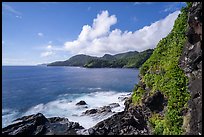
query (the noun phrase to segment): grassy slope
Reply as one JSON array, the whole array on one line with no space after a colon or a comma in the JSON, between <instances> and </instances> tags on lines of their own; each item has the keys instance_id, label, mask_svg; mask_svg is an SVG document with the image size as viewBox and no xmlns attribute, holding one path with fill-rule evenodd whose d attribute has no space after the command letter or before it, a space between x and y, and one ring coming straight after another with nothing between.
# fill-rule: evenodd
<instances>
[{"instance_id":1,"label":"grassy slope","mask_svg":"<svg viewBox=\"0 0 204 137\"><path fill-rule=\"evenodd\" d=\"M183 131L182 126L184 117L181 115L181 111L187 106L187 101L189 100L190 96L187 90L187 84L188 80L183 71L178 65L180 56L181 56L183 47L186 40L185 34L187 26L188 7L181 9L181 13L176 20L173 29L169 35L161 40L158 44L150 58L144 63L140 69L140 74L142 78L142 82L146 84L146 86L150 88L152 94L158 90L162 92L168 100L167 108L164 111L164 117L159 114L153 114L149 119L150 124L153 128L154 134L164 134L173 135L182 134ZM140 103L144 95L145 91L140 87L136 86L133 92L132 100L135 105Z\"/></svg>"}]
</instances>

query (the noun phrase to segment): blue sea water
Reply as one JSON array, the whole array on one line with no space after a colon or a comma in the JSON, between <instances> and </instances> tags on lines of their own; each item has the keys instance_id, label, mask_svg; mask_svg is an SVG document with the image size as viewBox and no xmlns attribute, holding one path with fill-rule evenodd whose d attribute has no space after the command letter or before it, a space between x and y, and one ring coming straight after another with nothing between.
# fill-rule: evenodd
<instances>
[{"instance_id":1,"label":"blue sea water","mask_svg":"<svg viewBox=\"0 0 204 137\"><path fill-rule=\"evenodd\" d=\"M121 111L121 109L124 109L123 102L120 101L118 97L127 96L132 90L134 86L138 81L138 75L139 71L136 69L127 69L105 68L90 69L86 68L74 67L57 67L35 66L3 66L2 69L2 126L4 127L11 123L15 119L22 116L32 114L39 112L43 113L46 117L59 116L66 117L71 120L79 122L83 126L88 128L103 118L97 120L89 117L83 117L82 119L81 113L86 110L91 108L95 108L110 104L115 102L119 103L121 107L114 111ZM81 100L87 101L88 107L89 108L79 107L74 104Z\"/></svg>"}]
</instances>

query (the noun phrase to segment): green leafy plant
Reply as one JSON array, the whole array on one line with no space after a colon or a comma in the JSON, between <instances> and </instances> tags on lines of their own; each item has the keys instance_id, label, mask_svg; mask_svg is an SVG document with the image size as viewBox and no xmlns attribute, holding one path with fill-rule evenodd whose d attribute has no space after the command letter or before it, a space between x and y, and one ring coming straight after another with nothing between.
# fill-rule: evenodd
<instances>
[{"instance_id":1,"label":"green leafy plant","mask_svg":"<svg viewBox=\"0 0 204 137\"><path fill-rule=\"evenodd\" d=\"M183 47L186 40L185 34L187 27L188 9L190 4L186 7L181 9L181 13L175 21L173 28L169 35L161 40L159 42L157 46L154 50L153 53L147 61L141 66L140 70L141 80L147 87L151 89L151 92L158 90L162 92L168 100L166 108L168 108L164 110L164 116L162 117L158 115L154 115L148 119L152 126L154 134L178 135L182 134L183 130L182 129L183 117L181 114L182 109L186 106L188 99L189 101L190 95L187 89L187 84L188 80L183 71L178 65L180 56L181 56ZM136 105L141 100L144 95L145 91L141 90L143 88L139 87L133 92L132 100Z\"/></svg>"}]
</instances>

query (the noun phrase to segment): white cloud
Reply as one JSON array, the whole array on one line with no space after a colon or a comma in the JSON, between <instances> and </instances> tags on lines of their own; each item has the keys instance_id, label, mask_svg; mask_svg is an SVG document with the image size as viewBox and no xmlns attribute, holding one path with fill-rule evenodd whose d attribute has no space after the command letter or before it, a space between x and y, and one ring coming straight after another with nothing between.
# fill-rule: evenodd
<instances>
[{"instance_id":1,"label":"white cloud","mask_svg":"<svg viewBox=\"0 0 204 137\"><path fill-rule=\"evenodd\" d=\"M2 4L3 9L5 9L5 10L10 12L11 13L19 15L23 14L22 13L16 10L11 6L7 4Z\"/></svg>"},{"instance_id":2,"label":"white cloud","mask_svg":"<svg viewBox=\"0 0 204 137\"><path fill-rule=\"evenodd\" d=\"M44 48L45 51L41 53L41 57L46 57L51 56L55 54L54 50L55 50L57 49L53 48L54 47L50 44L48 45Z\"/></svg>"},{"instance_id":3,"label":"white cloud","mask_svg":"<svg viewBox=\"0 0 204 137\"><path fill-rule=\"evenodd\" d=\"M96 56L102 56L106 53L112 54L116 54L120 52L135 51L142 51L149 48L155 48L155 47L159 41L169 33L173 27L174 22L180 12L181 11L177 11L158 21L153 23L149 26L146 26L139 30L133 31L135 32L127 31L123 32L119 29L115 29L111 31L110 32L110 27L115 24L117 23L117 19L115 15L109 16L109 15L108 11L102 11L102 13L97 15L97 18L93 20L93 22L92 26L86 25L84 25L81 32L76 40L72 41L65 42L64 47L65 49L73 54L84 54Z\"/></svg>"},{"instance_id":4,"label":"white cloud","mask_svg":"<svg viewBox=\"0 0 204 137\"><path fill-rule=\"evenodd\" d=\"M41 57L46 57L56 54L52 51L48 51L41 53Z\"/></svg>"},{"instance_id":5,"label":"white cloud","mask_svg":"<svg viewBox=\"0 0 204 137\"><path fill-rule=\"evenodd\" d=\"M184 2L173 2L173 3L166 5L164 10L160 11L161 12L172 12L180 9L180 6L184 6L187 4Z\"/></svg>"},{"instance_id":6,"label":"white cloud","mask_svg":"<svg viewBox=\"0 0 204 137\"><path fill-rule=\"evenodd\" d=\"M48 45L46 48L48 49L52 49L52 45Z\"/></svg>"},{"instance_id":7,"label":"white cloud","mask_svg":"<svg viewBox=\"0 0 204 137\"><path fill-rule=\"evenodd\" d=\"M16 18L22 19L22 16L20 16L16 15Z\"/></svg>"},{"instance_id":8,"label":"white cloud","mask_svg":"<svg viewBox=\"0 0 204 137\"><path fill-rule=\"evenodd\" d=\"M153 4L153 2L134 2L134 6L135 5L147 4L150 5L148 4Z\"/></svg>"},{"instance_id":9,"label":"white cloud","mask_svg":"<svg viewBox=\"0 0 204 137\"><path fill-rule=\"evenodd\" d=\"M6 42L2 41L2 45Z\"/></svg>"},{"instance_id":10,"label":"white cloud","mask_svg":"<svg viewBox=\"0 0 204 137\"><path fill-rule=\"evenodd\" d=\"M40 36L40 37L44 36L44 34L40 32L39 31L38 36Z\"/></svg>"}]
</instances>

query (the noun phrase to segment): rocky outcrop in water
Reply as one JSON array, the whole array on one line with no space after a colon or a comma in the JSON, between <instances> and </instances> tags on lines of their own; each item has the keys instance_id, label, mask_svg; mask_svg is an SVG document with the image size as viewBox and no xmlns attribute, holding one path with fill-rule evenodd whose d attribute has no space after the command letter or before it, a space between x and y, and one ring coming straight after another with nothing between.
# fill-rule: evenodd
<instances>
[{"instance_id":1,"label":"rocky outcrop in water","mask_svg":"<svg viewBox=\"0 0 204 137\"><path fill-rule=\"evenodd\" d=\"M180 65L189 79L188 90L190 91L191 97L191 98L188 104L189 104L190 111L188 112L189 114L190 120L187 129L187 134L193 135L197 135L202 133L202 2L193 2L191 9L190 7L188 22L189 26L186 34L188 38L181 57L180 60Z\"/></svg>"},{"instance_id":2,"label":"rocky outcrop in water","mask_svg":"<svg viewBox=\"0 0 204 137\"><path fill-rule=\"evenodd\" d=\"M93 127L86 130L86 134L93 135L148 135L147 123L146 122L143 112L142 108L138 106L132 106L128 108L128 110L121 112L119 112L115 114L109 118L100 122ZM125 104L128 105L128 103ZM131 103L130 101L129 103Z\"/></svg>"},{"instance_id":3,"label":"rocky outcrop in water","mask_svg":"<svg viewBox=\"0 0 204 137\"><path fill-rule=\"evenodd\" d=\"M84 111L86 112L81 113L84 115L94 115L92 114L96 115L97 113L97 115L101 114L106 115L108 113L112 112L111 108L112 109L121 106L117 103L112 103L106 106L101 107L97 109L93 108L95 109L91 109Z\"/></svg>"},{"instance_id":4,"label":"rocky outcrop in water","mask_svg":"<svg viewBox=\"0 0 204 137\"><path fill-rule=\"evenodd\" d=\"M87 103L86 102L82 100L83 101L79 101L78 103L75 104L78 105L87 105Z\"/></svg>"},{"instance_id":5,"label":"rocky outcrop in water","mask_svg":"<svg viewBox=\"0 0 204 137\"><path fill-rule=\"evenodd\" d=\"M41 114L32 115L23 117L19 119L13 124L6 127L2 129L2 134L7 135L74 135L78 134L87 135L147 135L152 134L152 132L148 125L148 118L151 114L155 113L159 113L163 114L163 110L165 109L167 101L164 96L160 91L156 91L152 96L148 96L149 92L145 84L140 81L139 85L142 89L146 91L143 97L141 106L137 106L133 105L131 98L127 99L125 102L125 111L117 113L113 115L107 119L100 122L91 128L85 129L76 122L70 122L69 119L56 117L52 118L46 118ZM179 65L185 72L189 79L188 89L191 94L191 98L188 103L189 105L190 111L184 110L182 115L190 116L189 120L186 120L187 129L186 134L191 135L200 135L202 132L202 48L202 2L194 2L190 10L188 22L189 25L188 29L187 34L188 39L184 47L182 56L181 56ZM98 109L92 109L87 111L83 113L89 115L98 113L99 111ZM111 106L105 106L100 112L107 112L111 111ZM87 103L81 102L77 105L84 105ZM117 106L116 104L112 104L112 106Z\"/></svg>"},{"instance_id":6,"label":"rocky outcrop in water","mask_svg":"<svg viewBox=\"0 0 204 137\"><path fill-rule=\"evenodd\" d=\"M111 107L109 106L106 106L102 107L98 109L93 109L87 110L81 114L87 115L96 114L100 114L104 113L104 115L110 112L112 112L111 109Z\"/></svg>"},{"instance_id":7,"label":"rocky outcrop in water","mask_svg":"<svg viewBox=\"0 0 204 137\"><path fill-rule=\"evenodd\" d=\"M5 135L76 135L78 130L80 130L84 128L78 124L80 123L75 122L71 122L66 118L54 117L50 118L46 118L43 114L39 113L35 115L33 115L25 116L21 118L19 118L14 121L15 123L12 124L2 129L2 134Z\"/></svg>"}]
</instances>

